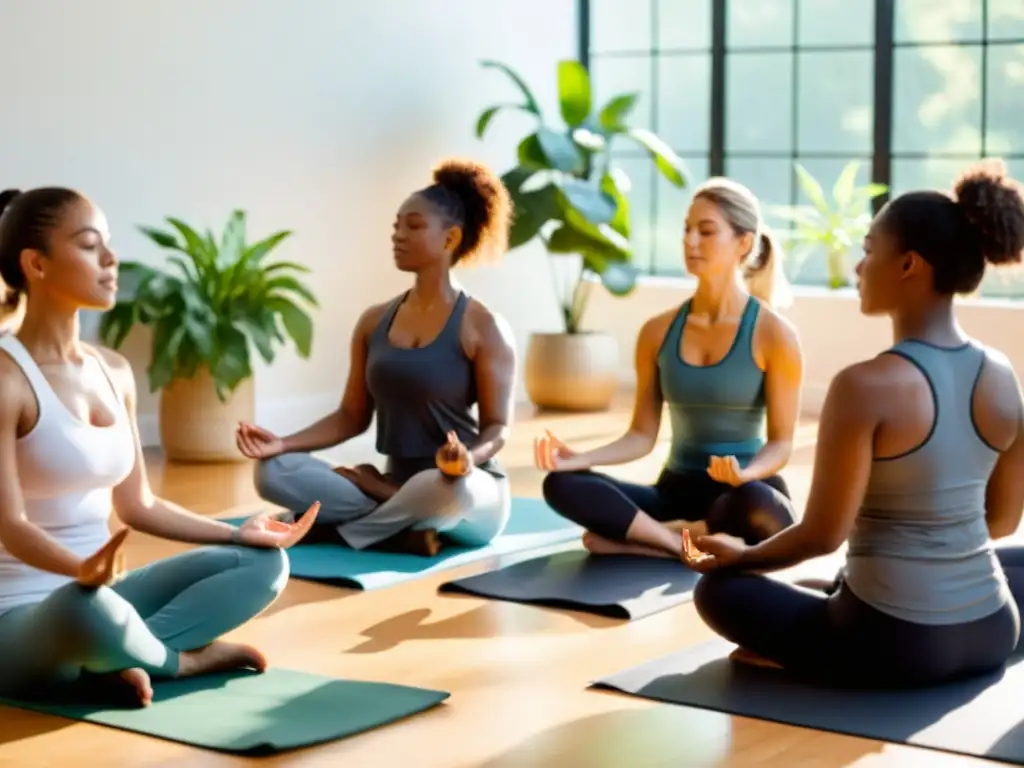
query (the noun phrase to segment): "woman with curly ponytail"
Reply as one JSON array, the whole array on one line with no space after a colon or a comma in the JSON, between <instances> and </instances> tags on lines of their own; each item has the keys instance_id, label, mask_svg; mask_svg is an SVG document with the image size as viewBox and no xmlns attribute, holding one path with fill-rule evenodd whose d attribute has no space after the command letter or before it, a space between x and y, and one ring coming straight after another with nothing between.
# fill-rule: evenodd
<instances>
[{"instance_id":1,"label":"woman with curly ponytail","mask_svg":"<svg viewBox=\"0 0 1024 768\"><path fill-rule=\"evenodd\" d=\"M447 540L463 546L484 546L503 532L511 509L508 479L496 457L508 438L513 412L516 361L511 332L503 319L456 285L451 270L458 265L504 255L513 206L507 189L493 171L474 161L448 160L436 167L431 184L411 195L398 210L392 235L394 264L415 277L413 287L393 300L366 310L358 321L351 341L351 368L340 407L304 430L282 439L250 423L239 426L237 441L242 454L258 461L257 486L262 498L300 514L314 498L322 502L318 525L321 536L358 549L374 546L433 556ZM310 452L336 446L365 432L376 415L378 451L388 458L383 473L372 465L332 468Z\"/></svg>"}]
</instances>

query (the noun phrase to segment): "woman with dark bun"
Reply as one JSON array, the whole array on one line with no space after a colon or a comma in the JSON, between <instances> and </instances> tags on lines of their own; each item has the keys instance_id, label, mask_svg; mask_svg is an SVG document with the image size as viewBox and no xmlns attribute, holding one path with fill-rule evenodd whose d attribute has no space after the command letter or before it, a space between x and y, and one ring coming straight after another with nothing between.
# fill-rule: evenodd
<instances>
[{"instance_id":1,"label":"woman with dark bun","mask_svg":"<svg viewBox=\"0 0 1024 768\"><path fill-rule=\"evenodd\" d=\"M706 624L737 646L736 660L777 666L827 683L905 687L935 684L1000 668L1015 649L1020 635L1020 604L1024 594L1024 547L996 547L992 541L1015 533L1024 508L1024 404L1019 383L1006 356L966 336L953 314L954 295L975 292L988 264L1020 262L1024 245L1024 198L999 163L976 167L958 179L952 196L935 192L910 192L887 204L872 224L857 271L862 313L891 317L895 344L882 354L842 370L831 383L821 417L812 485L803 519L754 547L718 534L696 538L683 554L688 564L704 573L696 589L695 603ZM848 542L845 565L834 583L813 588L791 585L762 575L836 550Z\"/></svg>"},{"instance_id":2,"label":"woman with dark bun","mask_svg":"<svg viewBox=\"0 0 1024 768\"><path fill-rule=\"evenodd\" d=\"M79 334L79 311L111 309L116 299L118 268L105 215L97 206L74 190L56 187L0 192L0 268L7 310L25 309L15 333L0 335L0 697L63 691L67 684L112 685L135 704L148 705L153 695L151 679L195 676L236 667L263 670L268 662L257 649L217 639L264 611L284 589L288 578L288 558L282 550L300 540L315 519L315 504L302 522L291 525L258 514L239 527L197 515L155 496L149 486L136 421L137 390L130 365L117 353L84 343ZM122 549L130 528L164 539L205 545L126 571ZM111 512L126 526L110 535Z\"/></svg>"},{"instance_id":3,"label":"woman with dark bun","mask_svg":"<svg viewBox=\"0 0 1024 768\"><path fill-rule=\"evenodd\" d=\"M507 439L513 415L515 370L514 344L507 323L456 285L450 270L457 265L505 253L512 210L509 194L500 179L485 167L472 161L450 160L435 168L432 184L408 197L397 212L392 240L395 266L416 276L413 287L395 299L364 311L352 335L350 371L343 397L337 410L295 434L280 438L259 427L242 423L237 432L238 447L245 456L258 460L257 487L262 498L300 515L314 498L322 502L316 538L337 539L356 550L373 546L431 556L437 553L445 540L464 546L484 546L504 531L511 502L507 476L496 458ZM335 469L309 453L338 445L365 432L376 414L378 451L388 459L383 474L370 464Z\"/></svg>"}]
</instances>

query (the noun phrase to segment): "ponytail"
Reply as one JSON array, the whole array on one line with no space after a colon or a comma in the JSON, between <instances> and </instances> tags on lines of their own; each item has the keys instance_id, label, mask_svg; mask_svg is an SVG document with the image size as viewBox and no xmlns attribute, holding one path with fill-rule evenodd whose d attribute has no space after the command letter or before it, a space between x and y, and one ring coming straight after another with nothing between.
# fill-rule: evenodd
<instances>
[{"instance_id":1,"label":"ponytail","mask_svg":"<svg viewBox=\"0 0 1024 768\"><path fill-rule=\"evenodd\" d=\"M782 268L783 260L778 246L767 226L763 226L755 245L744 267L744 277L749 293L773 308L780 308L790 306L792 299L789 283Z\"/></svg>"}]
</instances>

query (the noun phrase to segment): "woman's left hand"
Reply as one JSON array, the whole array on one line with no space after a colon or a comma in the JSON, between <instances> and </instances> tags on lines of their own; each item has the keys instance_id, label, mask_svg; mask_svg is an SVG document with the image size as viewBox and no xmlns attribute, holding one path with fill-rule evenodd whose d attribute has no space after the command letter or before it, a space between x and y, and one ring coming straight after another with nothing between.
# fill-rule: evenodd
<instances>
[{"instance_id":1,"label":"woman's left hand","mask_svg":"<svg viewBox=\"0 0 1024 768\"><path fill-rule=\"evenodd\" d=\"M700 573L706 573L721 567L736 565L741 559L747 549L748 545L740 539L726 534L714 534L698 537L696 541L692 541L688 530L684 529L682 559L687 566Z\"/></svg>"},{"instance_id":2,"label":"woman's left hand","mask_svg":"<svg viewBox=\"0 0 1024 768\"><path fill-rule=\"evenodd\" d=\"M256 548L272 548L287 549L299 542L309 531L314 523L320 508L320 502L315 502L296 523L286 523L271 516L271 512L267 511L256 514L245 521L238 530L237 541L241 544Z\"/></svg>"},{"instance_id":3,"label":"woman's left hand","mask_svg":"<svg viewBox=\"0 0 1024 768\"><path fill-rule=\"evenodd\" d=\"M435 456L436 465L443 475L452 478L457 478L469 475L473 468L472 458L467 448L458 438L454 431L449 431L447 435L447 441L437 452Z\"/></svg>"},{"instance_id":4,"label":"woman's left hand","mask_svg":"<svg viewBox=\"0 0 1024 768\"><path fill-rule=\"evenodd\" d=\"M742 485L749 481L735 456L713 456L710 460L707 472L713 480L735 487Z\"/></svg>"}]
</instances>

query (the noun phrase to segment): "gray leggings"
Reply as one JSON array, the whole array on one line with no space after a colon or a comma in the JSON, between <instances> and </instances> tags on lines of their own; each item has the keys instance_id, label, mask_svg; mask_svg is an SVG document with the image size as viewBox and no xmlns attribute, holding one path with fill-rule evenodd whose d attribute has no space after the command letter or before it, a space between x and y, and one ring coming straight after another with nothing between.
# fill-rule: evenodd
<instances>
[{"instance_id":1,"label":"gray leggings","mask_svg":"<svg viewBox=\"0 0 1024 768\"><path fill-rule=\"evenodd\" d=\"M140 667L155 678L176 676L180 652L201 648L260 613L275 600L288 582L288 560L285 551L231 546L199 547L132 571L112 587L88 588L72 582L56 589L39 603L15 607L0 615L0 696L17 696L29 692L78 681L88 673L102 674Z\"/></svg>"},{"instance_id":2,"label":"gray leggings","mask_svg":"<svg viewBox=\"0 0 1024 768\"><path fill-rule=\"evenodd\" d=\"M408 528L434 529L456 544L469 547L485 546L503 533L509 519L511 502L508 480L476 468L466 477L455 481L444 478L437 469L428 469L414 475L402 485L396 494L383 503L368 497L351 482L334 472L331 466L310 454L289 453L258 463L256 471L256 484L259 496L300 516L315 500L321 503L317 523L333 526L346 544L355 549L363 549L383 541Z\"/></svg>"}]
</instances>

